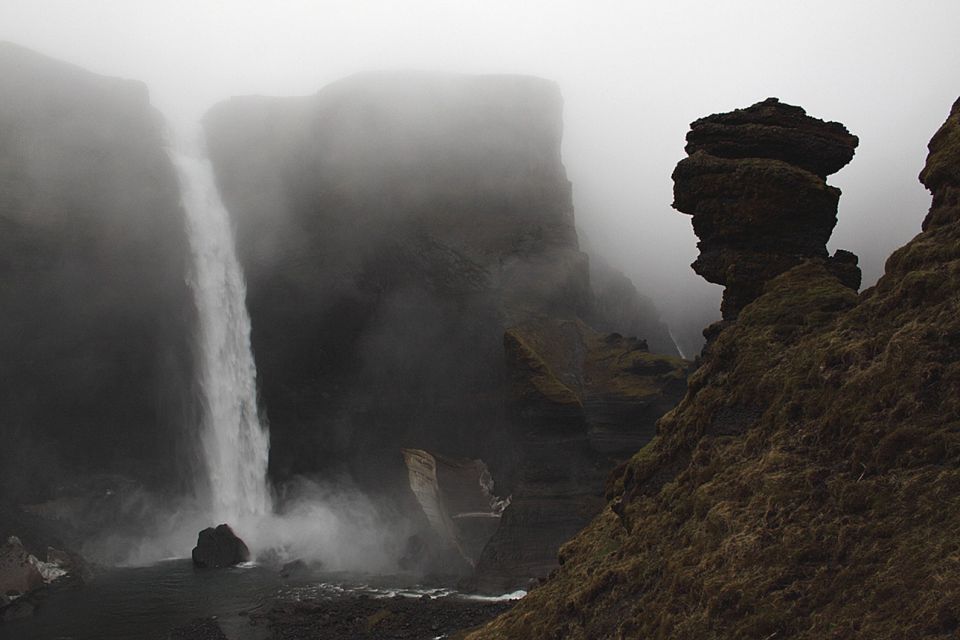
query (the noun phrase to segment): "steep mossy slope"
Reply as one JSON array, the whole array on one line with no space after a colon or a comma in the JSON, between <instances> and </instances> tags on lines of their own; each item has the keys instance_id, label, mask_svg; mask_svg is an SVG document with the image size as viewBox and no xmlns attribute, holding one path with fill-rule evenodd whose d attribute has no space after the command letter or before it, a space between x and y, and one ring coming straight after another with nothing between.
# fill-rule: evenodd
<instances>
[{"instance_id":1,"label":"steep mossy slope","mask_svg":"<svg viewBox=\"0 0 960 640\"><path fill-rule=\"evenodd\" d=\"M881 282L859 296L832 276L822 259L813 258L775 278L712 342L680 405L659 422L658 435L609 481L609 507L561 550L561 568L512 610L469 638L886 638L955 637L960 627L960 330L960 100L930 146L931 153L921 179L935 196L922 233L890 257Z\"/></svg>"}]
</instances>

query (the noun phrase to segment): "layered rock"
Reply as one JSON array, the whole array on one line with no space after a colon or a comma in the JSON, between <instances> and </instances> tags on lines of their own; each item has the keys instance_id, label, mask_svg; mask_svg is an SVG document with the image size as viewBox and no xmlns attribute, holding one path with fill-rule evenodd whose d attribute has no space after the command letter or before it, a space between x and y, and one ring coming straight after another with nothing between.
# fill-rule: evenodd
<instances>
[{"instance_id":1,"label":"layered rock","mask_svg":"<svg viewBox=\"0 0 960 640\"><path fill-rule=\"evenodd\" d=\"M123 473L154 484L178 481L185 474L170 462L179 458L184 432L192 428L192 299L187 285L188 253L175 176L163 148L162 123L141 83L99 76L7 43L0 43L0 239L0 499L13 497L46 498L50 487L90 471Z\"/></svg>"},{"instance_id":2,"label":"layered rock","mask_svg":"<svg viewBox=\"0 0 960 640\"><path fill-rule=\"evenodd\" d=\"M774 97L747 108L703 118L692 123L685 148L690 157L680 162L674 172L674 208L692 216L700 254L692 267L708 281L726 286L721 309L725 320L734 320L743 307L761 294L765 283L809 257L827 257L826 243L834 227L840 190L826 184L825 178L849 162L859 141L837 122L826 122L807 116L802 108L781 103ZM835 268L847 285L858 289L861 279L854 254L845 251L835 259Z\"/></svg>"},{"instance_id":3,"label":"layered rock","mask_svg":"<svg viewBox=\"0 0 960 640\"><path fill-rule=\"evenodd\" d=\"M598 637L747 638L953 638L960 627L960 570L955 550L960 521L960 398L955 392L960 379L960 100L933 140L921 179L934 195L922 232L890 257L879 283L858 296L819 259L810 259L769 281L764 292L715 337L682 402L659 422L657 438L641 451L609 482L609 507L561 551L561 569L504 616L469 638Z\"/></svg>"},{"instance_id":4,"label":"layered rock","mask_svg":"<svg viewBox=\"0 0 960 640\"><path fill-rule=\"evenodd\" d=\"M597 514L603 505L602 489L607 473L654 436L656 420L676 404L684 392L688 364L678 358L650 353L643 340L596 332L582 322L540 319L509 329L504 339L511 379L511 406L521 426L517 444L518 472L510 506L504 511L501 523L482 554L477 567L476 588L498 593L525 586L530 578L543 578L556 567L556 549Z\"/></svg>"}]
</instances>

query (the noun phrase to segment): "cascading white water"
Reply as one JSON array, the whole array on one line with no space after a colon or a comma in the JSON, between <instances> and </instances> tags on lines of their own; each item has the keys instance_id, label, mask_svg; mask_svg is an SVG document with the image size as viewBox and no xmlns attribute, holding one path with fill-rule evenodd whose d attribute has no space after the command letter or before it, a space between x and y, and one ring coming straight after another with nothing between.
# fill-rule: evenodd
<instances>
[{"instance_id":1,"label":"cascading white water","mask_svg":"<svg viewBox=\"0 0 960 640\"><path fill-rule=\"evenodd\" d=\"M668 333L680 357L684 359L688 359L678 342L673 333L672 328L668 327Z\"/></svg>"},{"instance_id":2,"label":"cascading white water","mask_svg":"<svg viewBox=\"0 0 960 640\"><path fill-rule=\"evenodd\" d=\"M236 255L234 236L228 212L220 197L210 160L206 154L201 132L197 130L172 142L168 151L178 175L193 261L191 285L199 314L200 378L203 396L202 444L209 484L211 516L217 523L227 522L235 526L258 521L272 511L267 475L269 435L258 414L256 391L256 371L250 344L250 321L245 302L246 289L243 274Z\"/></svg>"}]
</instances>

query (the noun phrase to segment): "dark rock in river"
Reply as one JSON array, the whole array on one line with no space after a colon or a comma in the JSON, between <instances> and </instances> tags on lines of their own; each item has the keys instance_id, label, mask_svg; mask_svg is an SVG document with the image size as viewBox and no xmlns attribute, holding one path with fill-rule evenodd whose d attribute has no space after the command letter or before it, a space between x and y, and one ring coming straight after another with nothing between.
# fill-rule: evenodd
<instances>
[{"instance_id":1,"label":"dark rock in river","mask_svg":"<svg viewBox=\"0 0 960 640\"><path fill-rule=\"evenodd\" d=\"M852 157L859 140L840 124L811 118L802 109L771 98L745 109L711 116L692 123L686 148L690 156L679 163L674 172L674 208L692 216L700 254L692 268L710 282L726 286L721 310L725 320L735 319L742 308L762 293L765 283L809 257L827 258L826 244L834 227L840 190L826 184L824 177L841 169ZM849 287L859 288L860 279L855 256L847 251L836 257L836 267Z\"/></svg>"},{"instance_id":2,"label":"dark rock in river","mask_svg":"<svg viewBox=\"0 0 960 640\"><path fill-rule=\"evenodd\" d=\"M192 558L194 566L201 568L222 568L236 565L250 560L250 553L245 543L237 537L228 524L221 524L214 528L210 527L201 531L198 536L197 546L192 550Z\"/></svg>"},{"instance_id":3,"label":"dark rock in river","mask_svg":"<svg viewBox=\"0 0 960 640\"><path fill-rule=\"evenodd\" d=\"M186 475L172 465L191 425L193 304L186 280L189 254L175 173L164 151L162 118L152 107L142 83L100 76L7 43L0 43L0 254L0 408L0 496L46 499L50 489L65 479L94 471L126 474L145 482L175 484Z\"/></svg>"}]
</instances>

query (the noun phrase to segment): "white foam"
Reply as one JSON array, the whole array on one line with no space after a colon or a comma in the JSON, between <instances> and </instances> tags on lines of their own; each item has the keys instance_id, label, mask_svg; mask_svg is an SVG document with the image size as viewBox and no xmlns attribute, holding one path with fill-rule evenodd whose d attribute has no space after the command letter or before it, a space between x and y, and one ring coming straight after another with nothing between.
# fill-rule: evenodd
<instances>
[{"instance_id":1,"label":"white foam","mask_svg":"<svg viewBox=\"0 0 960 640\"><path fill-rule=\"evenodd\" d=\"M245 305L246 287L242 271L236 255L233 228L217 187L212 164L207 157L199 128L175 141L168 150L179 180L194 268L190 280L198 311L199 327L200 377L203 400L202 438L211 505L211 520L230 523L234 527L266 515L273 509L266 476L269 450L269 435L259 417L256 392L256 371L250 345L250 319Z\"/></svg>"}]
</instances>

